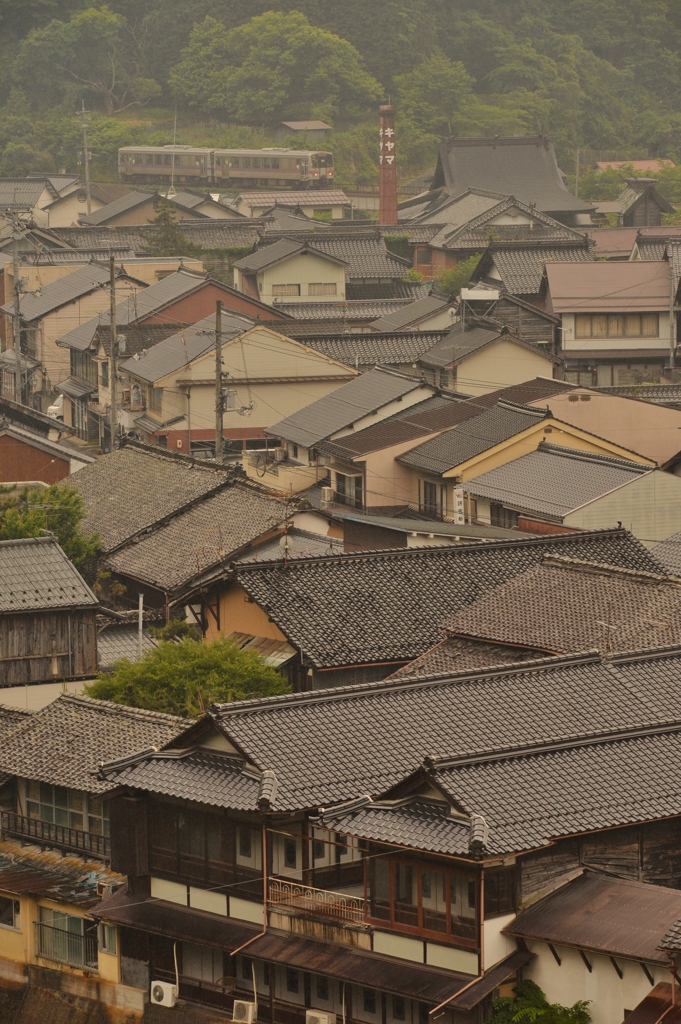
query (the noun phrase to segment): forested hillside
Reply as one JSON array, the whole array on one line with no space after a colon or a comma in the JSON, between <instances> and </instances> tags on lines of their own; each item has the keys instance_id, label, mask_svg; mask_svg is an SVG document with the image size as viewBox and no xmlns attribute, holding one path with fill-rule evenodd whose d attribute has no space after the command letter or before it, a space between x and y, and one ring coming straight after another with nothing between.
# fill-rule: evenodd
<instances>
[{"instance_id":1,"label":"forested hillside","mask_svg":"<svg viewBox=\"0 0 681 1024\"><path fill-rule=\"evenodd\" d=\"M371 147L377 102L389 98L398 105L402 177L432 164L440 136L549 132L565 170L573 168L576 147L619 156L681 156L681 4L676 0L427 0L110 0L109 6L90 7L86 0L0 0L0 173L21 173L28 166L76 168L80 129L74 114L83 99L94 115L91 130L96 173L112 176L115 148L128 142L169 142L176 107L180 141L266 145L280 119L321 117L336 127L334 147L342 181L369 180L376 173Z\"/></svg>"}]
</instances>

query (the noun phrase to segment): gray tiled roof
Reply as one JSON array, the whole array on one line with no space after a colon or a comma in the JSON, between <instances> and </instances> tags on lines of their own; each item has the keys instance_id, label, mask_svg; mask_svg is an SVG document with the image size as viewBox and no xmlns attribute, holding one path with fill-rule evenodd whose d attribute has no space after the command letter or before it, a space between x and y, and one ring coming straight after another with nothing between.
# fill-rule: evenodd
<instances>
[{"instance_id":1,"label":"gray tiled roof","mask_svg":"<svg viewBox=\"0 0 681 1024\"><path fill-rule=\"evenodd\" d=\"M317 234L308 243L305 234L297 235L298 244L305 242L312 249L346 263L349 281L392 278L401 279L405 277L411 264L408 260L399 257L388 251L384 238L377 233L375 237L365 232L358 233L348 237L348 232L344 231L342 235L325 232L321 235Z\"/></svg>"},{"instance_id":2,"label":"gray tiled roof","mask_svg":"<svg viewBox=\"0 0 681 1024\"><path fill-rule=\"evenodd\" d=\"M455 325L424 355L423 360L424 365L434 368L445 368L453 366L468 356L489 344L505 332L498 327L490 327L478 325L466 325L465 330L460 323Z\"/></svg>"},{"instance_id":3,"label":"gray tiled roof","mask_svg":"<svg viewBox=\"0 0 681 1024\"><path fill-rule=\"evenodd\" d=\"M0 704L0 743L4 743L6 738L20 725L30 719L34 712L29 710L2 704Z\"/></svg>"},{"instance_id":4,"label":"gray tiled roof","mask_svg":"<svg viewBox=\"0 0 681 1024\"><path fill-rule=\"evenodd\" d=\"M509 541L493 541L445 547L351 554L329 558L299 559L281 571L281 563L241 566L235 570L235 580L262 606L292 644L303 650L314 666L325 667L414 660L440 640L438 627L444 618L541 561L546 553L563 554L569 557L659 573L659 565L642 544L624 530L606 530Z\"/></svg>"},{"instance_id":5,"label":"gray tiled roof","mask_svg":"<svg viewBox=\"0 0 681 1024\"><path fill-rule=\"evenodd\" d=\"M487 666L510 664L523 661L536 656L535 652L519 646L505 646L451 636L444 639L418 658L399 669L389 677L397 679L416 678L432 678L466 670L473 670Z\"/></svg>"},{"instance_id":6,"label":"gray tiled roof","mask_svg":"<svg viewBox=\"0 0 681 1024\"><path fill-rule=\"evenodd\" d=\"M62 694L59 698L31 715L29 721L21 722L0 747L0 770L10 774L96 793L111 789L110 785L96 779L94 775L100 762L123 757L153 746L160 747L170 742L193 722L179 717L80 696Z\"/></svg>"},{"instance_id":7,"label":"gray tiled roof","mask_svg":"<svg viewBox=\"0 0 681 1024\"><path fill-rule=\"evenodd\" d=\"M639 385L625 385L597 388L604 393L637 398L657 404L667 404L678 405L681 401L681 384L643 384Z\"/></svg>"},{"instance_id":8,"label":"gray tiled roof","mask_svg":"<svg viewBox=\"0 0 681 1024\"><path fill-rule=\"evenodd\" d=\"M200 356L215 349L215 312L209 316L155 344L137 359L130 358L120 364L120 369L151 383L187 365ZM255 320L245 315L222 310L222 330L223 342L238 333L242 333L254 326Z\"/></svg>"},{"instance_id":9,"label":"gray tiled roof","mask_svg":"<svg viewBox=\"0 0 681 1024\"><path fill-rule=\"evenodd\" d=\"M20 304L22 318L26 323L40 319L51 312L95 290L108 286L110 278L109 267L94 263L90 263L44 286L39 297L29 293L21 296ZM11 301L1 308L5 312L12 313L13 305Z\"/></svg>"},{"instance_id":10,"label":"gray tiled roof","mask_svg":"<svg viewBox=\"0 0 681 1024\"><path fill-rule=\"evenodd\" d=\"M676 950L681 950L681 919L678 919L668 930L663 937L659 944L661 949Z\"/></svg>"},{"instance_id":11,"label":"gray tiled roof","mask_svg":"<svg viewBox=\"0 0 681 1024\"><path fill-rule=\"evenodd\" d=\"M337 335L324 335L317 337L305 336L304 344L348 366L372 366L377 364L400 365L417 361L443 339L444 332L414 332L408 333L398 333L368 334L360 333Z\"/></svg>"},{"instance_id":12,"label":"gray tiled roof","mask_svg":"<svg viewBox=\"0 0 681 1024\"><path fill-rule=\"evenodd\" d=\"M105 248L109 246L129 248L141 253L157 235L157 228L150 224L134 226L91 226L59 228L51 229L51 234L73 248ZM199 220L183 220L180 225L181 234L189 241L206 249L221 248L247 247L256 244L261 228L260 222L245 219L216 219L204 217Z\"/></svg>"},{"instance_id":13,"label":"gray tiled roof","mask_svg":"<svg viewBox=\"0 0 681 1024\"><path fill-rule=\"evenodd\" d=\"M49 537L0 541L0 613L10 613L89 607L97 606L98 600L55 540Z\"/></svg>"},{"instance_id":14,"label":"gray tiled roof","mask_svg":"<svg viewBox=\"0 0 681 1024\"><path fill-rule=\"evenodd\" d=\"M238 200L247 205L259 207L264 205L271 206L284 199L287 205L317 205L324 206L341 204L351 206L351 201L342 189L330 189L323 192L295 191L282 193L281 191L261 192L245 191L236 196Z\"/></svg>"},{"instance_id":15,"label":"gray tiled roof","mask_svg":"<svg viewBox=\"0 0 681 1024\"><path fill-rule=\"evenodd\" d=\"M542 563L484 595L477 601L444 620L442 627L454 635L501 644L519 645L552 653L599 649L605 654L613 650L628 651L681 643L681 580L672 580L666 575L599 566L579 560L547 556Z\"/></svg>"},{"instance_id":16,"label":"gray tiled roof","mask_svg":"<svg viewBox=\"0 0 681 1024\"><path fill-rule=\"evenodd\" d=\"M582 243L567 240L559 244L554 242L539 244L529 242L501 243L492 243L489 252L505 289L512 294L539 294L546 262L581 262L594 261L593 250L586 240Z\"/></svg>"},{"instance_id":17,"label":"gray tiled roof","mask_svg":"<svg viewBox=\"0 0 681 1024\"><path fill-rule=\"evenodd\" d=\"M653 547L651 552L655 558L667 571L676 576L681 576L681 532L672 535Z\"/></svg>"},{"instance_id":18,"label":"gray tiled roof","mask_svg":"<svg viewBox=\"0 0 681 1024\"><path fill-rule=\"evenodd\" d=\"M117 329L140 321L201 287L208 280L208 275L184 269L180 269L116 305L116 321ZM59 344L81 351L86 350L92 343L98 327L110 325L110 312L106 310L75 328L58 339Z\"/></svg>"},{"instance_id":19,"label":"gray tiled roof","mask_svg":"<svg viewBox=\"0 0 681 1024\"><path fill-rule=\"evenodd\" d=\"M341 805L336 815L333 811L323 816L323 825L333 827L333 823L339 823L340 830L356 837L371 841L395 842L402 846L438 853L468 852L470 829L469 822L461 816L453 816L446 802L416 797L399 803L383 804L379 802L369 804L351 815L343 814Z\"/></svg>"},{"instance_id":20,"label":"gray tiled roof","mask_svg":"<svg viewBox=\"0 0 681 1024\"><path fill-rule=\"evenodd\" d=\"M153 200L158 200L158 195L154 193L134 191L117 198L99 209L81 217L81 223L91 226L105 225L108 220L134 209Z\"/></svg>"},{"instance_id":21,"label":"gray tiled roof","mask_svg":"<svg viewBox=\"0 0 681 1024\"><path fill-rule=\"evenodd\" d=\"M426 283L407 280L397 277L393 277L388 281L363 281L358 279L346 281L345 291L347 300L351 301L360 300L376 300L405 299L416 301L429 295L430 287Z\"/></svg>"},{"instance_id":22,"label":"gray tiled roof","mask_svg":"<svg viewBox=\"0 0 681 1024\"><path fill-rule=\"evenodd\" d=\"M114 765L106 765L102 773L112 783L150 791L172 797L189 798L193 801L236 810L257 810L261 784L261 775L244 767L244 759L219 752L189 749L188 750L153 753L118 768Z\"/></svg>"},{"instance_id":23,"label":"gray tiled roof","mask_svg":"<svg viewBox=\"0 0 681 1024\"><path fill-rule=\"evenodd\" d=\"M122 659L127 659L134 662L139 659L139 642L137 625L125 623L112 623L99 631L97 637L98 667L100 671L112 667L115 662ZM144 628L142 638L142 654L146 654L157 646L156 642Z\"/></svg>"},{"instance_id":24,"label":"gray tiled roof","mask_svg":"<svg viewBox=\"0 0 681 1024\"><path fill-rule=\"evenodd\" d=\"M412 300L403 298L383 299L377 298L327 302L309 302L293 303L287 302L279 307L296 319L305 320L356 321L369 321L379 317L383 317L409 305L413 305Z\"/></svg>"},{"instance_id":25,"label":"gray tiled roof","mask_svg":"<svg viewBox=\"0 0 681 1024\"><path fill-rule=\"evenodd\" d=\"M481 737L487 750L532 743L544 744L603 730L620 730L668 721L676 705L681 654L677 648L673 653L612 659L602 663L596 656L559 660L463 674L435 682L390 680L378 683L223 705L215 712L217 724L255 766L275 770L279 783L277 810L327 806L368 793L379 797L421 766L425 756L475 755L481 748ZM535 807L548 817L547 801L561 799L563 788L559 772L548 768L536 773L537 799L505 777L506 767L498 770L491 761L479 769L458 768L447 785L469 812L489 813L495 828L502 817L491 814L502 803L522 819L522 850L527 848L539 823ZM676 763L681 742L677 734L666 754L666 768L649 770L637 755L639 795L651 818L677 813L667 795L678 801L678 784L668 765ZM626 817L619 779L630 781L624 757L608 768L606 756L600 781L582 772L580 785L564 799L577 809L572 825L588 828L590 813L587 797L593 783L614 810ZM482 771L486 785L468 786L466 772ZM568 762L578 768L581 754L567 753ZM592 828L602 827L597 814L591 816ZM517 778L525 785L527 773Z\"/></svg>"},{"instance_id":26,"label":"gray tiled roof","mask_svg":"<svg viewBox=\"0 0 681 1024\"><path fill-rule=\"evenodd\" d=\"M418 379L401 375L385 369L376 368L360 375L329 394L268 428L266 432L271 436L278 437L309 448L375 411L423 386L423 382Z\"/></svg>"},{"instance_id":27,"label":"gray tiled roof","mask_svg":"<svg viewBox=\"0 0 681 1024\"><path fill-rule=\"evenodd\" d=\"M399 456L397 460L403 464L422 471L438 475L450 470L513 436L522 432L540 422L546 415L545 410L529 409L502 401L495 406Z\"/></svg>"},{"instance_id":28,"label":"gray tiled roof","mask_svg":"<svg viewBox=\"0 0 681 1024\"><path fill-rule=\"evenodd\" d=\"M33 209L39 201L47 184L52 194L56 197L56 191L46 178L0 178L0 207L16 207Z\"/></svg>"},{"instance_id":29,"label":"gray tiled roof","mask_svg":"<svg viewBox=\"0 0 681 1024\"><path fill-rule=\"evenodd\" d=\"M390 333L401 330L446 308L448 304L447 301L435 296L429 296L417 300L409 305L403 306L391 313L382 316L370 324L373 330Z\"/></svg>"},{"instance_id":30,"label":"gray tiled roof","mask_svg":"<svg viewBox=\"0 0 681 1024\"><path fill-rule=\"evenodd\" d=\"M314 252L314 248L297 241L285 239L281 239L264 247L234 263L235 268L244 271L257 272L308 249Z\"/></svg>"},{"instance_id":31,"label":"gray tiled roof","mask_svg":"<svg viewBox=\"0 0 681 1024\"><path fill-rule=\"evenodd\" d=\"M476 496L485 497L510 507L561 518L572 510L590 502L604 494L651 471L651 467L632 462L549 445L542 441L537 450L467 481L467 491Z\"/></svg>"},{"instance_id":32,"label":"gray tiled roof","mask_svg":"<svg viewBox=\"0 0 681 1024\"><path fill-rule=\"evenodd\" d=\"M118 574L131 577L164 592L175 591L214 565L224 563L253 541L287 519L286 503L237 482L174 516L167 525L158 527L135 543L119 550L107 559L107 567Z\"/></svg>"},{"instance_id":33,"label":"gray tiled roof","mask_svg":"<svg viewBox=\"0 0 681 1024\"><path fill-rule=\"evenodd\" d=\"M209 464L204 465L163 451L130 444L101 458L71 477L69 482L82 494L86 512L81 528L86 532L99 532L104 551L110 551L132 536L148 529L158 522L227 483L228 475L224 470Z\"/></svg>"}]
</instances>

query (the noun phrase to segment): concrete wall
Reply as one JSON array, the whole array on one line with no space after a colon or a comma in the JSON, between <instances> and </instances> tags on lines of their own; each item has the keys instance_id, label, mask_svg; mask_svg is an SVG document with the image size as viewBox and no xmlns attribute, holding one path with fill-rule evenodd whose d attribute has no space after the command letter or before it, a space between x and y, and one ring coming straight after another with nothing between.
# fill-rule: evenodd
<instances>
[{"instance_id":1,"label":"concrete wall","mask_svg":"<svg viewBox=\"0 0 681 1024\"><path fill-rule=\"evenodd\" d=\"M565 525L589 530L617 526L618 522L633 533L646 547L650 547L681 530L681 478L658 470L635 479L630 483L569 514L564 520Z\"/></svg>"},{"instance_id":2,"label":"concrete wall","mask_svg":"<svg viewBox=\"0 0 681 1024\"><path fill-rule=\"evenodd\" d=\"M32 710L39 710L53 701L63 693L82 694L85 683L93 682L95 678L87 680L81 680L66 682L52 682L6 687L2 687L2 703L12 706Z\"/></svg>"}]
</instances>

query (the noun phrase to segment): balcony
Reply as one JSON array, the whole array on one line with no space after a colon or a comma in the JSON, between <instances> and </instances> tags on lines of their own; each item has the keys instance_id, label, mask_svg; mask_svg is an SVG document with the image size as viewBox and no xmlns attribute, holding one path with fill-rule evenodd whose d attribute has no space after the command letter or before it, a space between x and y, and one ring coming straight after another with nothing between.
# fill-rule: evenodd
<instances>
[{"instance_id":1,"label":"balcony","mask_svg":"<svg viewBox=\"0 0 681 1024\"><path fill-rule=\"evenodd\" d=\"M363 924L365 920L365 901L363 897L346 893L323 890L275 878L269 878L269 905L273 907L286 908L307 915L311 915L354 924Z\"/></svg>"},{"instance_id":2,"label":"balcony","mask_svg":"<svg viewBox=\"0 0 681 1024\"><path fill-rule=\"evenodd\" d=\"M40 844L85 854L108 860L110 856L110 841L107 837L44 821L27 817L3 810L0 814L0 830L3 834L33 840Z\"/></svg>"},{"instance_id":3,"label":"balcony","mask_svg":"<svg viewBox=\"0 0 681 1024\"><path fill-rule=\"evenodd\" d=\"M97 941L95 937L72 932L39 922L35 922L37 942L37 953L42 958L86 970L94 971L98 970L98 958Z\"/></svg>"}]
</instances>

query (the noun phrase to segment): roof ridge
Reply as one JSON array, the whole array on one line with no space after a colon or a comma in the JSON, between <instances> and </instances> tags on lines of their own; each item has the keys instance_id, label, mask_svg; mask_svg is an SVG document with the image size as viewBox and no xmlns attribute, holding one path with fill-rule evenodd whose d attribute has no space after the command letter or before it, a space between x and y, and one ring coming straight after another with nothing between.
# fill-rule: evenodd
<instances>
[{"instance_id":1,"label":"roof ridge","mask_svg":"<svg viewBox=\"0 0 681 1024\"><path fill-rule=\"evenodd\" d=\"M640 463L610 455L604 455L553 444L545 440L541 440L536 450L544 453L601 464L637 469L643 473L651 471L658 467ZM565 422L560 420L556 422Z\"/></svg>"},{"instance_id":2,"label":"roof ridge","mask_svg":"<svg viewBox=\"0 0 681 1024\"><path fill-rule=\"evenodd\" d=\"M115 702L91 697L86 694L62 693L56 700L62 703L87 706L102 711L131 715L137 717L150 718L168 723L183 722L193 723L193 720L165 712L122 704ZM125 625L132 625L131 622Z\"/></svg>"},{"instance_id":3,"label":"roof ridge","mask_svg":"<svg viewBox=\"0 0 681 1024\"><path fill-rule=\"evenodd\" d=\"M572 558L565 556L549 553L544 555L541 565L546 566L570 569L592 573L596 575L623 576L633 580L639 579L643 580L668 583L674 586L681 586L681 579L669 574L656 573L612 565L608 563L599 563L583 559Z\"/></svg>"},{"instance_id":4,"label":"roof ridge","mask_svg":"<svg viewBox=\"0 0 681 1024\"><path fill-rule=\"evenodd\" d=\"M558 752L582 747L593 746L681 731L681 719L676 718L643 726L638 725L617 730L609 729L578 734L557 740L533 741L528 743L488 749L473 753L449 756L427 756L422 764L426 770L437 771L479 764L483 762L500 761Z\"/></svg>"}]
</instances>

